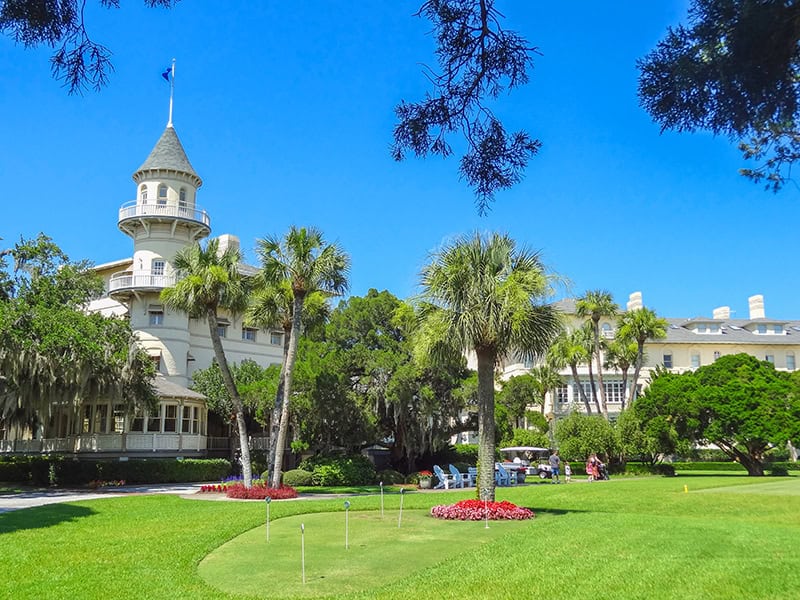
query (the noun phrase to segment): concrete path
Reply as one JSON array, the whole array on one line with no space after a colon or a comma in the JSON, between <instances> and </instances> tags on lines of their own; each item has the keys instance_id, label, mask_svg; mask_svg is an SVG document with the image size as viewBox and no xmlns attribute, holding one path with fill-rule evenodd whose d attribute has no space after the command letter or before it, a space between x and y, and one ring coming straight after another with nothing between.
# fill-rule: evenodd
<instances>
[{"instance_id":1,"label":"concrete path","mask_svg":"<svg viewBox=\"0 0 800 600\"><path fill-rule=\"evenodd\" d=\"M40 488L13 494L0 494L0 514L8 511L40 506L57 503L125 496L133 494L172 494L181 495L192 494L200 490L201 483L190 483L186 484L137 485L103 488L95 491L70 489L56 489Z\"/></svg>"}]
</instances>

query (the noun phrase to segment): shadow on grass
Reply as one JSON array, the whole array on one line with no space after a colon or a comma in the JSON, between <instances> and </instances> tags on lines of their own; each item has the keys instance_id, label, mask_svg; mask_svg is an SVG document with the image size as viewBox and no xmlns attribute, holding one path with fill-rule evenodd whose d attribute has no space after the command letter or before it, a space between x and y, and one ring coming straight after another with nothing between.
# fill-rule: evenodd
<instances>
[{"instance_id":1,"label":"shadow on grass","mask_svg":"<svg viewBox=\"0 0 800 600\"><path fill-rule=\"evenodd\" d=\"M541 515L556 516L564 516L570 514L588 513L597 512L590 510L560 509L548 508L540 508L529 506L524 506L535 513L537 517Z\"/></svg>"},{"instance_id":2,"label":"shadow on grass","mask_svg":"<svg viewBox=\"0 0 800 600\"><path fill-rule=\"evenodd\" d=\"M93 510L85 507L63 504L52 504L43 506L0 513L0 534L29 529L47 528L61 523L73 521L96 514Z\"/></svg>"}]
</instances>

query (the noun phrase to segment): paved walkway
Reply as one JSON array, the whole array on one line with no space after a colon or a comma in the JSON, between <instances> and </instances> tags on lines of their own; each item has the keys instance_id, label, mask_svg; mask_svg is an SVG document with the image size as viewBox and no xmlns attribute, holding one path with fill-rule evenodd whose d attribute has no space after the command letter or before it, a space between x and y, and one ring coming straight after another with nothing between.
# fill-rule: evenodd
<instances>
[{"instance_id":1,"label":"paved walkway","mask_svg":"<svg viewBox=\"0 0 800 600\"><path fill-rule=\"evenodd\" d=\"M186 484L136 485L104 488L92 491L88 491L73 489L56 489L40 488L13 494L0 494L0 514L9 511L57 503L125 496L133 494L170 494L183 495L196 493L202 484L198 483L190 483Z\"/></svg>"}]
</instances>

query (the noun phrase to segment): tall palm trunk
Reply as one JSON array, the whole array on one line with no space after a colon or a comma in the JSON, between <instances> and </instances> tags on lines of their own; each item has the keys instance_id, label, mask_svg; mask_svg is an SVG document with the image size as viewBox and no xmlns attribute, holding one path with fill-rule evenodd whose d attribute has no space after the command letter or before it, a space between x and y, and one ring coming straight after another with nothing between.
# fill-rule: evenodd
<instances>
[{"instance_id":1,"label":"tall palm trunk","mask_svg":"<svg viewBox=\"0 0 800 600\"><path fill-rule=\"evenodd\" d=\"M284 327L284 336L283 359L281 366L276 394L270 422L270 436L268 462L268 473L274 473L277 443L280 427L280 423L282 412L283 397L285 373L291 333L291 325Z\"/></svg>"},{"instance_id":2,"label":"tall palm trunk","mask_svg":"<svg viewBox=\"0 0 800 600\"><path fill-rule=\"evenodd\" d=\"M604 417L608 419L607 405L605 399L605 391L603 379L603 370L600 344L599 321L594 323L594 352L597 369L598 385L597 403Z\"/></svg>"},{"instance_id":3,"label":"tall palm trunk","mask_svg":"<svg viewBox=\"0 0 800 600\"><path fill-rule=\"evenodd\" d=\"M622 395L621 410L624 411L626 407L627 386L629 366L624 366L626 367L620 369L622 374Z\"/></svg>"},{"instance_id":4,"label":"tall palm trunk","mask_svg":"<svg viewBox=\"0 0 800 600\"><path fill-rule=\"evenodd\" d=\"M637 341L638 349L635 367L631 385L630 404L631 404L636 400L638 393L638 381L643 360L644 350L644 341Z\"/></svg>"},{"instance_id":5,"label":"tall palm trunk","mask_svg":"<svg viewBox=\"0 0 800 600\"><path fill-rule=\"evenodd\" d=\"M596 410L598 414L602 413L598 395L597 387L594 376L593 372L592 357L590 356L587 364L589 373L590 385L592 392L592 399L595 404Z\"/></svg>"},{"instance_id":6,"label":"tall palm trunk","mask_svg":"<svg viewBox=\"0 0 800 600\"><path fill-rule=\"evenodd\" d=\"M571 363L570 366L573 377L575 384L578 388L579 394L583 401L587 412L587 414L592 414L591 405L579 377L577 367L577 363Z\"/></svg>"},{"instance_id":7,"label":"tall palm trunk","mask_svg":"<svg viewBox=\"0 0 800 600\"><path fill-rule=\"evenodd\" d=\"M243 479L245 487L252 487L252 469L247 431L244 413L244 407L228 365L224 352L219 334L216 308L207 306L206 313L213 349L225 385L232 402L234 408L239 436Z\"/></svg>"},{"instance_id":8,"label":"tall palm trunk","mask_svg":"<svg viewBox=\"0 0 800 600\"><path fill-rule=\"evenodd\" d=\"M495 356L492 351L484 349L476 350L477 358L479 419L478 441L479 445L478 464L478 487L480 500L495 501L495 451L496 447L495 436L494 401L494 378Z\"/></svg>"},{"instance_id":9,"label":"tall palm trunk","mask_svg":"<svg viewBox=\"0 0 800 600\"><path fill-rule=\"evenodd\" d=\"M297 352L299 337L301 332L302 312L305 293L294 289L292 324L289 346L285 361L283 399L281 410L280 426L275 451L275 463L271 485L276 488L280 486L283 466L283 457L285 449L289 423L289 415L293 370Z\"/></svg>"}]
</instances>

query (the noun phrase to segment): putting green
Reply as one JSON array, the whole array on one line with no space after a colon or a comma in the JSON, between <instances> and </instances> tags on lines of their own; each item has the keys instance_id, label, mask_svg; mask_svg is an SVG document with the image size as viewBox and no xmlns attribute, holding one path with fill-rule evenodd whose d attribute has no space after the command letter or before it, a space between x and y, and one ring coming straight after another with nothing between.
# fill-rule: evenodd
<instances>
[{"instance_id":1,"label":"putting green","mask_svg":"<svg viewBox=\"0 0 800 600\"><path fill-rule=\"evenodd\" d=\"M345 512L308 514L276 520L270 523L270 541L266 541L266 527L262 526L242 534L220 547L203 559L198 568L199 574L209 585L226 592L269 597L312 597L366 590L384 585L441 562L516 529L533 526L534 521L490 521L488 530L483 522L448 521L432 518L427 511L409 510L403 512L401 525L398 529L398 513L387 511L383 519L378 511L359 512L349 511L349 549L345 549ZM301 562L301 522L305 529L305 562L306 584L302 583Z\"/></svg>"}]
</instances>

